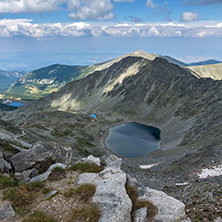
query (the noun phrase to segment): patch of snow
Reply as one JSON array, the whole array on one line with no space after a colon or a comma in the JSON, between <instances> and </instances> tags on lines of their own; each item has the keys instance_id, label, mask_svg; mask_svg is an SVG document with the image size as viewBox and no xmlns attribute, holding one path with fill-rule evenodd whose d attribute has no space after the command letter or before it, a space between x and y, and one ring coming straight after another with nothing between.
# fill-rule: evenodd
<instances>
[{"instance_id":1,"label":"patch of snow","mask_svg":"<svg viewBox=\"0 0 222 222\"><path fill-rule=\"evenodd\" d=\"M155 163L157 164L145 165L140 165L139 167L142 169L149 169L153 167L154 166L156 166L160 164L161 163Z\"/></svg>"},{"instance_id":2,"label":"patch of snow","mask_svg":"<svg viewBox=\"0 0 222 222\"><path fill-rule=\"evenodd\" d=\"M175 183L176 186L184 186L189 184L186 182L182 183Z\"/></svg>"},{"instance_id":3,"label":"patch of snow","mask_svg":"<svg viewBox=\"0 0 222 222\"><path fill-rule=\"evenodd\" d=\"M198 173L199 178L202 178L213 177L222 175L222 165L218 165L220 166L215 166L211 169L207 168L206 169L202 169L202 171L199 175Z\"/></svg>"}]
</instances>

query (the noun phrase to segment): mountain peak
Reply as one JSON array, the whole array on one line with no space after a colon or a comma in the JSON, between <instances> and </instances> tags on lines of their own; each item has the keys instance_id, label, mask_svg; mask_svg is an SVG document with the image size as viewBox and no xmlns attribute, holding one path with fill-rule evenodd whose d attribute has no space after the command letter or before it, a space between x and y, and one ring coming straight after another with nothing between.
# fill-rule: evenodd
<instances>
[{"instance_id":1,"label":"mountain peak","mask_svg":"<svg viewBox=\"0 0 222 222\"><path fill-rule=\"evenodd\" d=\"M137 50L127 55L131 56L135 56L139 57L137 56L141 57L151 60L153 60L157 57L159 57L159 55L151 54L153 53L148 53L140 49L138 50Z\"/></svg>"}]
</instances>

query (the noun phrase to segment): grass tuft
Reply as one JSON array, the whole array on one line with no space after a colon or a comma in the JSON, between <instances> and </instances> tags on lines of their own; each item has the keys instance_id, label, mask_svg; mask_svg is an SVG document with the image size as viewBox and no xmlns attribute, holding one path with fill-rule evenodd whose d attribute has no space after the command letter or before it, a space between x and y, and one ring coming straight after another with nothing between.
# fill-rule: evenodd
<instances>
[{"instance_id":1,"label":"grass tuft","mask_svg":"<svg viewBox=\"0 0 222 222\"><path fill-rule=\"evenodd\" d=\"M7 189L3 191L3 199L5 200L9 200L13 205L13 207L19 207L28 206L34 199L34 197L33 192L29 192L28 190L23 190L17 187L13 188L7 188Z\"/></svg>"},{"instance_id":2,"label":"grass tuft","mask_svg":"<svg viewBox=\"0 0 222 222\"><path fill-rule=\"evenodd\" d=\"M126 185L126 191L128 195L132 202L133 206L135 206L137 202L138 197L139 195L136 187L131 185Z\"/></svg>"},{"instance_id":3,"label":"grass tuft","mask_svg":"<svg viewBox=\"0 0 222 222\"><path fill-rule=\"evenodd\" d=\"M66 173L65 169L64 169L61 167L58 166L54 168L53 169L48 178L49 181L58 181L64 179L66 175Z\"/></svg>"},{"instance_id":4,"label":"grass tuft","mask_svg":"<svg viewBox=\"0 0 222 222\"><path fill-rule=\"evenodd\" d=\"M74 194L74 190L76 189L70 188L69 190L64 193L64 196L70 198L68 197L72 197Z\"/></svg>"},{"instance_id":5,"label":"grass tuft","mask_svg":"<svg viewBox=\"0 0 222 222\"><path fill-rule=\"evenodd\" d=\"M4 201L5 200L9 200L12 204L12 205L18 214L19 213L23 214L26 210L25 206L26 207L29 206L33 201L37 195L39 191L41 191L44 187L45 186L44 182L35 181L37 182L29 183L21 183L16 187L10 187L2 191Z\"/></svg>"},{"instance_id":6,"label":"grass tuft","mask_svg":"<svg viewBox=\"0 0 222 222\"><path fill-rule=\"evenodd\" d=\"M96 190L95 185L91 184L83 184L79 186L75 189L71 188L66 192L64 194L65 197L71 197L76 194L79 195L81 200L85 202L86 202L93 197L94 194Z\"/></svg>"},{"instance_id":7,"label":"grass tuft","mask_svg":"<svg viewBox=\"0 0 222 222\"><path fill-rule=\"evenodd\" d=\"M38 211L34 212L33 214L31 214L26 218L21 222L56 222L57 220L51 216L50 216L45 213L40 211Z\"/></svg>"},{"instance_id":8,"label":"grass tuft","mask_svg":"<svg viewBox=\"0 0 222 222\"><path fill-rule=\"evenodd\" d=\"M14 187L18 185L18 181L16 181L10 177L8 176L6 176L0 173L0 189L4 189L10 187Z\"/></svg>"},{"instance_id":9,"label":"grass tuft","mask_svg":"<svg viewBox=\"0 0 222 222\"><path fill-rule=\"evenodd\" d=\"M84 184L80 185L80 186L76 188L74 192L79 195L80 195L81 198L80 199L84 201L85 202L86 202L93 197L94 194L96 190L95 185L91 184Z\"/></svg>"},{"instance_id":10,"label":"grass tuft","mask_svg":"<svg viewBox=\"0 0 222 222\"><path fill-rule=\"evenodd\" d=\"M158 208L155 206L150 202L145 200L140 200L142 201L137 201L136 205L136 209L139 209L145 207L147 208L147 219L150 221L152 221L157 213L158 213Z\"/></svg>"},{"instance_id":11,"label":"grass tuft","mask_svg":"<svg viewBox=\"0 0 222 222\"><path fill-rule=\"evenodd\" d=\"M80 171L82 173L88 172L91 173L98 173L102 170L100 166L99 166L94 163L83 163L79 162L81 163L76 163L71 165L69 168L69 170Z\"/></svg>"},{"instance_id":12,"label":"grass tuft","mask_svg":"<svg viewBox=\"0 0 222 222\"><path fill-rule=\"evenodd\" d=\"M83 222L87 221L94 222L98 222L100 218L101 214L99 207L95 205L90 205L92 206L81 207L83 208L74 209L72 215L69 219L68 222Z\"/></svg>"}]
</instances>

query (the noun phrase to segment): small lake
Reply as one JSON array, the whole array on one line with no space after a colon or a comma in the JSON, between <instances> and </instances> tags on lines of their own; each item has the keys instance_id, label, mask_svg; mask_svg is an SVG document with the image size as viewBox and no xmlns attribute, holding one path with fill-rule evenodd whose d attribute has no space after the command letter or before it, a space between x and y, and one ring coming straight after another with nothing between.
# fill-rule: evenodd
<instances>
[{"instance_id":1,"label":"small lake","mask_svg":"<svg viewBox=\"0 0 222 222\"><path fill-rule=\"evenodd\" d=\"M136 123L130 122L132 123L121 124L123 125L113 127L109 129L109 134L105 141L107 147L111 150L118 155L122 157L132 158L134 157L145 156L146 154L159 148L160 142L160 129L156 128L142 124Z\"/></svg>"}]
</instances>

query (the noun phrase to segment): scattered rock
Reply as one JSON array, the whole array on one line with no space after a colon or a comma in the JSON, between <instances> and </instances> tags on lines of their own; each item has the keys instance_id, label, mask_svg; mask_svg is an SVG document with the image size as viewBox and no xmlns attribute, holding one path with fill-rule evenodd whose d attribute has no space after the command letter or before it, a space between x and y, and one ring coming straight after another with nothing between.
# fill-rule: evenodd
<instances>
[{"instance_id":1,"label":"scattered rock","mask_svg":"<svg viewBox=\"0 0 222 222\"><path fill-rule=\"evenodd\" d=\"M39 173L37 169L35 168L32 169L24 171L21 173L15 173L14 176L17 180L25 182L38 175Z\"/></svg>"},{"instance_id":2,"label":"scattered rock","mask_svg":"<svg viewBox=\"0 0 222 222\"><path fill-rule=\"evenodd\" d=\"M82 157L81 162L94 163L95 163L95 164L100 166L100 159L95 157L92 155L89 156L85 158L83 158Z\"/></svg>"},{"instance_id":3,"label":"scattered rock","mask_svg":"<svg viewBox=\"0 0 222 222\"><path fill-rule=\"evenodd\" d=\"M15 216L16 214L12 207L11 203L8 202L4 202L0 204L0 220L1 220L5 218L9 219L10 218Z\"/></svg>"},{"instance_id":4,"label":"scattered rock","mask_svg":"<svg viewBox=\"0 0 222 222\"><path fill-rule=\"evenodd\" d=\"M155 215L155 220L159 221L160 222L172 222L181 221L185 216L185 205L181 202L172 197L168 196L168 195L161 191L159 191L146 187L145 193L143 196L139 197L139 200L145 200L150 202L155 206L158 208L158 212L156 216Z\"/></svg>"},{"instance_id":5,"label":"scattered rock","mask_svg":"<svg viewBox=\"0 0 222 222\"><path fill-rule=\"evenodd\" d=\"M15 172L22 172L31 168L36 168L41 174L41 172L45 172L47 168L51 165L56 162L58 162L65 163L70 161L66 158L68 155L68 159L70 158L69 151L66 150L61 148L60 146L55 143L51 143L49 144L39 141L34 144L30 149L26 151L22 151L19 153L13 156L11 159L12 164L15 170Z\"/></svg>"},{"instance_id":6,"label":"scattered rock","mask_svg":"<svg viewBox=\"0 0 222 222\"><path fill-rule=\"evenodd\" d=\"M147 215L147 208L145 207L137 210L136 209L134 220L134 222L148 222Z\"/></svg>"},{"instance_id":7,"label":"scattered rock","mask_svg":"<svg viewBox=\"0 0 222 222\"><path fill-rule=\"evenodd\" d=\"M122 168L121 167L122 161L122 159L117 157L118 156L113 155L109 155L105 160L105 162L107 166L108 169L108 167L112 167L118 169Z\"/></svg>"},{"instance_id":8,"label":"scattered rock","mask_svg":"<svg viewBox=\"0 0 222 222\"><path fill-rule=\"evenodd\" d=\"M12 168L11 164L6 161L3 156L2 152L0 152L0 171L1 173L5 173L9 174L12 169Z\"/></svg>"},{"instance_id":9,"label":"scattered rock","mask_svg":"<svg viewBox=\"0 0 222 222\"><path fill-rule=\"evenodd\" d=\"M217 217L217 218L212 221L214 222L222 222L222 218L221 217Z\"/></svg>"},{"instance_id":10,"label":"scattered rock","mask_svg":"<svg viewBox=\"0 0 222 222\"><path fill-rule=\"evenodd\" d=\"M50 193L45 196L42 200L47 200L51 198L57 194L59 192L57 191L51 191Z\"/></svg>"},{"instance_id":11,"label":"scattered rock","mask_svg":"<svg viewBox=\"0 0 222 222\"><path fill-rule=\"evenodd\" d=\"M42 181L43 181L47 180L50 174L55 167L60 167L64 169L66 168L66 165L65 165L61 163L58 163L51 165L48 170L44 173L35 177L31 178L29 182Z\"/></svg>"}]
</instances>

